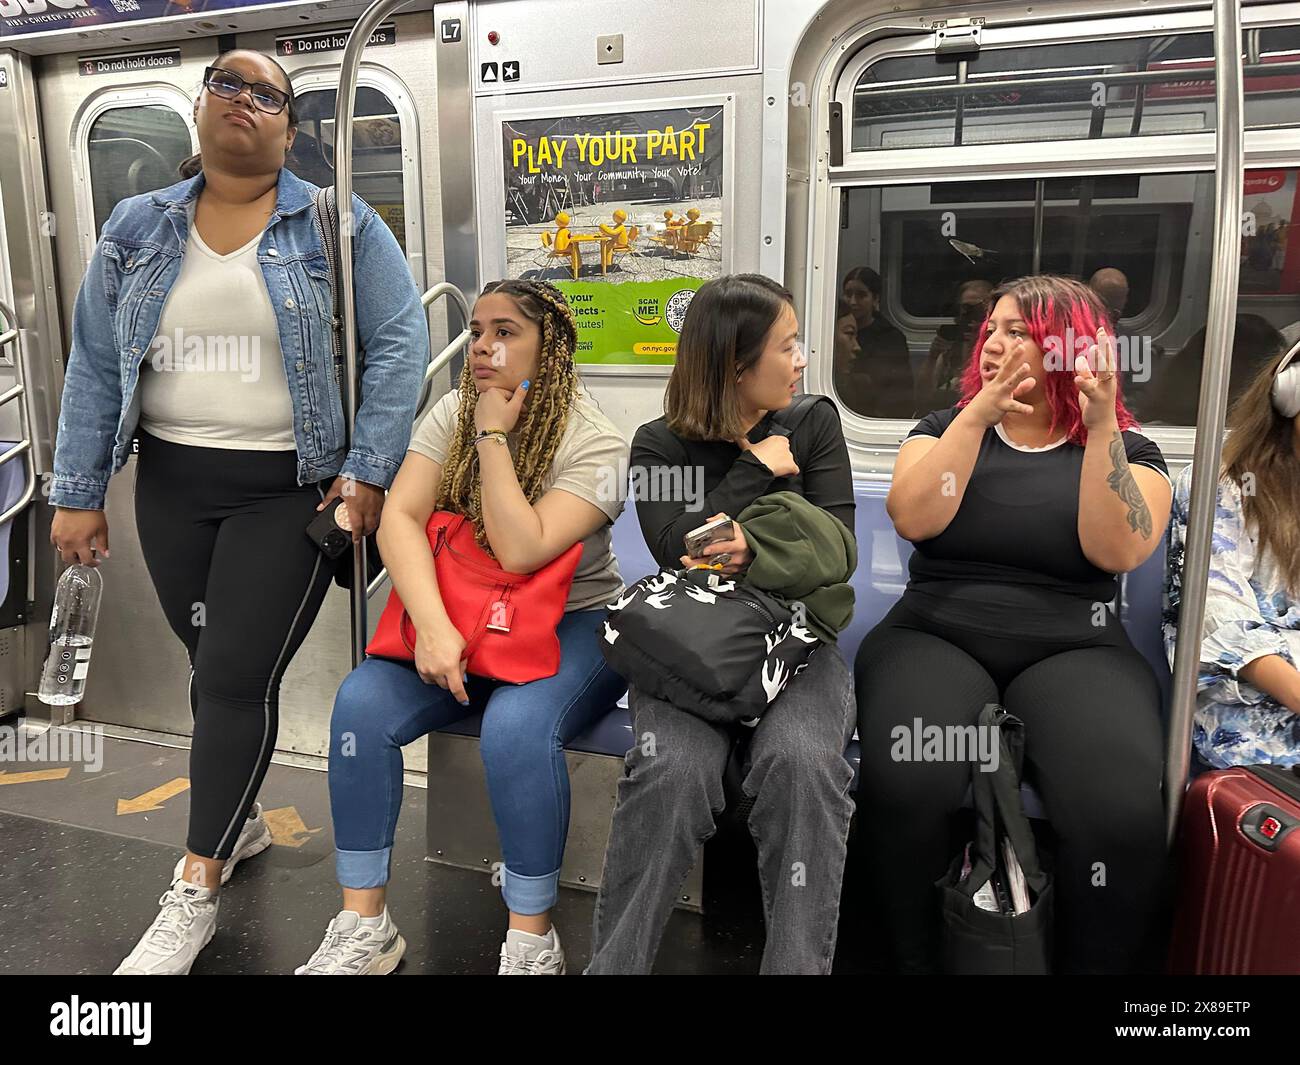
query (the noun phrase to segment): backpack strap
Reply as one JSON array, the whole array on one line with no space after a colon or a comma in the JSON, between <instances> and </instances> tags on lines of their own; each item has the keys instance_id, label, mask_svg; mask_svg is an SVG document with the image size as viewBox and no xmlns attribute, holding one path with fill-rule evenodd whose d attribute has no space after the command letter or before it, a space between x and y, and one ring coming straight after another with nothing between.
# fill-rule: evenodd
<instances>
[{"instance_id":1,"label":"backpack strap","mask_svg":"<svg viewBox=\"0 0 1300 1065\"><path fill-rule=\"evenodd\" d=\"M795 396L787 407L775 412L772 417L772 424L778 435L791 436L817 403L824 400L830 402L829 397L820 394L800 393Z\"/></svg>"},{"instance_id":2,"label":"backpack strap","mask_svg":"<svg viewBox=\"0 0 1300 1065\"><path fill-rule=\"evenodd\" d=\"M321 237L328 266L332 305L331 330L331 346L333 355L336 381L341 397L345 357L342 333L343 323L341 286L338 281L341 274L340 251L338 243L339 221L334 187L318 188L314 196L314 219ZM358 339L357 349L359 378L363 378L365 353Z\"/></svg>"},{"instance_id":3,"label":"backpack strap","mask_svg":"<svg viewBox=\"0 0 1300 1065\"><path fill-rule=\"evenodd\" d=\"M321 237L328 268L331 293L331 314L330 329L331 345L336 381L342 396L342 370L344 359L342 336L341 295L338 281L340 270L336 238L338 233L337 214L333 187L317 188L314 198L314 219Z\"/></svg>"}]
</instances>

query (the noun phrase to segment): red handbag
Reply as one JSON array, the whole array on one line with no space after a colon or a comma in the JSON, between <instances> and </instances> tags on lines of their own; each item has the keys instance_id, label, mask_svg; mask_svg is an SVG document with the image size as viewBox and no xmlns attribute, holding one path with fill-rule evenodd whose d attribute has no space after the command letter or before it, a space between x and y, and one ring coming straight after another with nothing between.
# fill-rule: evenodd
<instances>
[{"instance_id":1,"label":"red handbag","mask_svg":"<svg viewBox=\"0 0 1300 1065\"><path fill-rule=\"evenodd\" d=\"M468 673L513 683L523 683L556 675L560 666L561 647L556 633L583 548L580 541L532 574L508 573L476 543L473 524L460 515L447 511L434 511L425 528L433 554L440 597L451 621L466 642L464 654ZM416 635L413 624L394 588L382 613L375 634L366 649L367 655L413 662Z\"/></svg>"}]
</instances>

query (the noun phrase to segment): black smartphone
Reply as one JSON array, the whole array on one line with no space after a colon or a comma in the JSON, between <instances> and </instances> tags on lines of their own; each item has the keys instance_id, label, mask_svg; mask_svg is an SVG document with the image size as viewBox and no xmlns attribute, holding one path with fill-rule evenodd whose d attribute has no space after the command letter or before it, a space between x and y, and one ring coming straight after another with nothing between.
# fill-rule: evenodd
<instances>
[{"instance_id":1,"label":"black smartphone","mask_svg":"<svg viewBox=\"0 0 1300 1065\"><path fill-rule=\"evenodd\" d=\"M325 508L316 515L306 528L305 533L318 547L325 556L331 559L337 559L352 545L351 524L347 509L346 503L340 495L327 502Z\"/></svg>"}]
</instances>

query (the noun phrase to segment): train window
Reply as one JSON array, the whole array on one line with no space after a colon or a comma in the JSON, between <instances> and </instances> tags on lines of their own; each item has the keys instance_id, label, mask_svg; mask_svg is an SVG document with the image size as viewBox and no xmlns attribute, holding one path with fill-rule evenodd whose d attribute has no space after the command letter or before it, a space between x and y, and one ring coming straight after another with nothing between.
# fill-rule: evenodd
<instances>
[{"instance_id":1,"label":"train window","mask_svg":"<svg viewBox=\"0 0 1300 1065\"><path fill-rule=\"evenodd\" d=\"M1247 31L1245 35L1244 102L1245 125L1249 128L1273 128L1300 124L1300 109L1297 105L1300 82L1300 26L1276 26Z\"/></svg>"},{"instance_id":2,"label":"train window","mask_svg":"<svg viewBox=\"0 0 1300 1065\"><path fill-rule=\"evenodd\" d=\"M87 153L93 202L95 234L99 234L113 209L122 199L168 186L179 180L177 166L193 152L190 132L182 116L170 107L153 105L118 106L106 110L94 120L89 133Z\"/></svg>"},{"instance_id":3,"label":"train window","mask_svg":"<svg viewBox=\"0 0 1300 1065\"><path fill-rule=\"evenodd\" d=\"M1211 35L1203 33L1154 37L1101 39L1065 45L988 49L968 58L911 55L884 59L865 67L853 91L852 150L863 150L1151 135L1214 129L1212 70L1202 75L1194 70L1200 57L1213 55ZM1208 99L1184 99L1170 88L1187 83L1208 87Z\"/></svg>"},{"instance_id":4,"label":"train window","mask_svg":"<svg viewBox=\"0 0 1300 1065\"><path fill-rule=\"evenodd\" d=\"M373 87L362 85L357 90L353 129L353 186L355 193L375 209L391 229L405 253L406 245L402 131L400 117L394 104L384 93ZM336 91L332 89L313 89L297 94L300 122L295 140L285 165L297 175L322 187L334 184L334 122Z\"/></svg>"},{"instance_id":5,"label":"train window","mask_svg":"<svg viewBox=\"0 0 1300 1065\"><path fill-rule=\"evenodd\" d=\"M845 189L842 198L837 280L841 315L835 330L832 383L845 407L864 417L906 419L952 405L959 396L958 380L974 340L982 299L998 281L1035 272L1053 272L1092 282L1117 311L1117 334L1128 351L1124 380L1126 399L1139 416L1183 425L1183 383L1165 371L1171 356L1183 349L1204 324L1214 180L1209 172L963 181Z\"/></svg>"},{"instance_id":6,"label":"train window","mask_svg":"<svg viewBox=\"0 0 1300 1065\"><path fill-rule=\"evenodd\" d=\"M1300 227L1295 226L1297 198L1300 193L1300 169L1294 168L1248 169L1245 174L1243 228L1238 296L1229 375L1229 406L1244 393L1261 369L1279 354L1300 340ZM1162 393L1165 400L1155 409L1144 412L1147 422L1189 426L1195 422L1199 397L1199 385L1205 349L1204 321L1164 363Z\"/></svg>"}]
</instances>

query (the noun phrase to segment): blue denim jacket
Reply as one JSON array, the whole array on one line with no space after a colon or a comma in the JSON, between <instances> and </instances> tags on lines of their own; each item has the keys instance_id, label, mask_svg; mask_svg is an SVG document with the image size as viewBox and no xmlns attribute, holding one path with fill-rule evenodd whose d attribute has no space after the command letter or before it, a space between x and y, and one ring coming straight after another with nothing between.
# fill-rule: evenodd
<instances>
[{"instance_id":1,"label":"blue denim jacket","mask_svg":"<svg viewBox=\"0 0 1300 1065\"><path fill-rule=\"evenodd\" d=\"M374 210L354 195L354 268L358 333L365 360L354 437L346 454L343 402L334 368L329 325L332 308L328 266L313 210L314 186L282 168L278 182L276 204L258 248L258 256L276 318L292 403L300 485L346 473L365 483L389 487L407 449L429 347L426 319L418 292L398 242ZM150 350L166 298L178 276L189 233L189 208L205 181L201 174L170 187L120 201L105 226L78 293L58 428L50 503L64 508L102 509L109 479L125 464L139 417L138 383L141 364ZM240 307L230 307L232 335L239 332Z\"/></svg>"}]
</instances>

